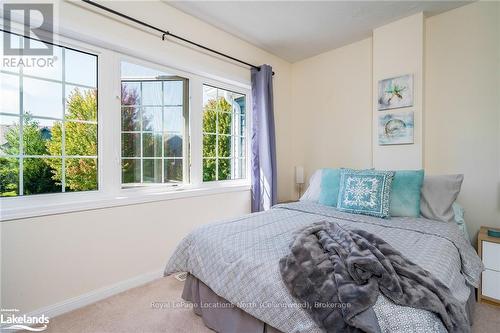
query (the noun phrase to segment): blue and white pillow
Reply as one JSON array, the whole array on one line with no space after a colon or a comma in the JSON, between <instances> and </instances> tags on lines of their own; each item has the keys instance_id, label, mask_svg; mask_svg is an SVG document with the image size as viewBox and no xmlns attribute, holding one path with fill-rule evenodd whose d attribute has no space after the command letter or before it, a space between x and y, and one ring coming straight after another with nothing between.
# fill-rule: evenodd
<instances>
[{"instance_id":1,"label":"blue and white pillow","mask_svg":"<svg viewBox=\"0 0 500 333\"><path fill-rule=\"evenodd\" d=\"M340 175L340 186L337 207L338 210L351 213L369 215L384 218L389 216L390 209L392 181L395 173L392 171L361 170L342 169Z\"/></svg>"}]
</instances>

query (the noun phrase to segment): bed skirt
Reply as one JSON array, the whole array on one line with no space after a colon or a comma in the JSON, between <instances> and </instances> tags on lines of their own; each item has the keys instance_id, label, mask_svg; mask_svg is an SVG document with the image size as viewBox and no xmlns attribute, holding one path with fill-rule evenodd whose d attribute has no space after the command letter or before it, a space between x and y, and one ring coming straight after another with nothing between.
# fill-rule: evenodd
<instances>
[{"instance_id":1,"label":"bed skirt","mask_svg":"<svg viewBox=\"0 0 500 333\"><path fill-rule=\"evenodd\" d=\"M204 324L209 328L217 332L224 333L282 333L282 332L260 320L256 318L219 296L200 280L191 274L188 274L184 286L182 297L185 300L193 303L193 309L196 314L202 317ZM475 289L471 287L471 293L466 305L466 309L470 324L472 325L475 301Z\"/></svg>"},{"instance_id":2,"label":"bed skirt","mask_svg":"<svg viewBox=\"0 0 500 333\"><path fill-rule=\"evenodd\" d=\"M204 324L209 328L217 332L224 333L280 333L282 332L258 319L232 304L212 291L208 286L191 274L188 274L183 288L182 298L193 303L193 309L196 314L202 317Z\"/></svg>"}]
</instances>

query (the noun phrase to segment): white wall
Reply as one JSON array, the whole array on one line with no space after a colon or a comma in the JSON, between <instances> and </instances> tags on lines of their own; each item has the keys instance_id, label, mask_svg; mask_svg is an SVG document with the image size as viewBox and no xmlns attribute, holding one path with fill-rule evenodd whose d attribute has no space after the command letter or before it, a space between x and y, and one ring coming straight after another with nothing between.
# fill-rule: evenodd
<instances>
[{"instance_id":1,"label":"white wall","mask_svg":"<svg viewBox=\"0 0 500 333\"><path fill-rule=\"evenodd\" d=\"M371 166L371 97L372 81L371 70L372 56L371 51L373 39L369 38L293 64L292 71L292 96L294 112L295 132L294 140L295 154L300 154L305 168L306 176L310 176L314 170L324 167L342 167L365 168Z\"/></svg>"},{"instance_id":2,"label":"white wall","mask_svg":"<svg viewBox=\"0 0 500 333\"><path fill-rule=\"evenodd\" d=\"M463 173L465 178L459 200L466 210L466 219L470 234L475 237L480 225L500 226L500 26L500 2L476 2L436 16L425 19L425 30L419 17L414 17L412 38L387 34L394 42L391 52L404 59L410 58L409 64L404 61L391 68L394 58L387 54L383 60L378 47L380 32L399 30L409 32L399 23L410 23L412 17L375 30L372 61L372 47L368 39L292 64L292 99L297 148L309 177L315 169L330 166L365 167L371 164L371 149L373 141L374 166L392 168L417 168L423 164L427 174ZM417 131L423 131L421 138L416 137L416 145L387 148L390 154L381 155L376 138L377 127L373 127L374 136L372 142L372 94L371 77L373 71L374 83L381 77L416 72L426 81L420 90L416 106L424 109L423 126L416 124ZM381 64L386 72L378 75Z\"/></svg>"},{"instance_id":3,"label":"white wall","mask_svg":"<svg viewBox=\"0 0 500 333\"><path fill-rule=\"evenodd\" d=\"M2 288L3 306L9 308L17 308L23 311L31 311L69 299L103 287L114 285L118 282L163 269L170 255L177 244L190 230L201 224L225 218L240 216L249 211L249 191L239 192L135 205L12 221L2 223Z\"/></svg>"},{"instance_id":4,"label":"white wall","mask_svg":"<svg viewBox=\"0 0 500 333\"><path fill-rule=\"evenodd\" d=\"M423 115L423 83L424 77L423 73L424 49L424 21L423 12L380 27L373 31L373 137L372 141L373 147L373 167L380 169L421 169L423 165L422 123ZM378 116L390 113L401 114L412 110L414 114L414 143L410 145L378 145ZM414 99L412 107L380 111L378 109L378 81L407 74L413 74L413 93Z\"/></svg>"},{"instance_id":5,"label":"white wall","mask_svg":"<svg viewBox=\"0 0 500 333\"><path fill-rule=\"evenodd\" d=\"M238 216L250 211L250 191L222 194L75 213L25 219L1 223L1 302L3 307L18 308L25 312L32 311L135 277L162 269L172 250L184 235L198 225L223 218ZM276 73L274 80L275 108L280 199L287 199L293 196L293 164L291 156L291 144L288 140L291 134L290 64L229 34L215 28L181 12L161 2L106 2L105 5L221 51L255 64L271 64ZM162 42L159 36L144 32L120 22L79 7L80 3L59 2L57 15L62 33L99 46L134 55L165 65L217 78L224 78L244 84L250 84L250 70L173 42Z\"/></svg>"},{"instance_id":6,"label":"white wall","mask_svg":"<svg viewBox=\"0 0 500 333\"><path fill-rule=\"evenodd\" d=\"M474 236L481 225L500 226L500 2L482 2L473 4L427 19L426 24L426 64L425 145L425 168L428 173L438 174L449 173L463 173L465 176L459 201L465 206L469 232Z\"/></svg>"}]
</instances>

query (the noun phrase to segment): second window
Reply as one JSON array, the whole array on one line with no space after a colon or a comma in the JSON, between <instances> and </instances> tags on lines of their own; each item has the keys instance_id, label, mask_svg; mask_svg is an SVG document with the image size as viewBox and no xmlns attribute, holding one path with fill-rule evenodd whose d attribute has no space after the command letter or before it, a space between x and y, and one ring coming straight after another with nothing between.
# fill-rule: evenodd
<instances>
[{"instance_id":1,"label":"second window","mask_svg":"<svg viewBox=\"0 0 500 333\"><path fill-rule=\"evenodd\" d=\"M247 121L246 106L246 96L242 94L207 85L203 85L203 181L214 181L238 179L246 178L246 125Z\"/></svg>"}]
</instances>

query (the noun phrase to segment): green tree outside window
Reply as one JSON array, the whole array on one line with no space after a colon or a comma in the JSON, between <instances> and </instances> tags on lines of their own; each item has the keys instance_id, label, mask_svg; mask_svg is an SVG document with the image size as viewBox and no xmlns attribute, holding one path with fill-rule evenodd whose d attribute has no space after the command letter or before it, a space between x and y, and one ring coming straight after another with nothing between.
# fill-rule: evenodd
<instances>
[{"instance_id":1,"label":"green tree outside window","mask_svg":"<svg viewBox=\"0 0 500 333\"><path fill-rule=\"evenodd\" d=\"M88 156L97 156L97 125L93 123L77 122L73 120L95 121L97 117L97 94L95 90L82 91L75 89L67 99L67 112L65 124L58 122L50 129L46 127L41 128L38 121L27 112L23 117L23 137L24 155L45 156L54 156L50 158L39 157L23 158L23 181L24 195L43 193L61 192L62 176L62 129L65 125L65 155ZM96 190L98 185L97 174L97 160L93 158L66 158L65 163L65 179L66 189L70 191L77 191ZM19 195L19 159L14 157L1 157L0 162L0 196L14 196ZM20 141L20 125L10 126L5 135L5 142L0 148L4 155L19 155Z\"/></svg>"},{"instance_id":2,"label":"green tree outside window","mask_svg":"<svg viewBox=\"0 0 500 333\"><path fill-rule=\"evenodd\" d=\"M48 141L46 145L50 155L57 155L62 149L62 127L65 126L65 155L72 156L96 156L98 140L97 137L97 125L92 123L87 123L68 121L64 124L61 122L57 122L52 129L52 139ZM85 191L97 189L97 161L93 158L67 158L65 161L65 179L66 187L71 191ZM97 118L97 93L94 89L83 92L76 88L70 95L67 101L67 120L88 120L95 121ZM46 159L47 164L53 169L53 179L61 183L62 179L62 159Z\"/></svg>"},{"instance_id":3,"label":"green tree outside window","mask_svg":"<svg viewBox=\"0 0 500 333\"><path fill-rule=\"evenodd\" d=\"M217 128L219 134L231 134L232 106L224 97L209 99L204 107L203 120L203 133L216 133ZM216 165L217 161L216 156L221 157L231 157L231 137L218 135L218 145L216 135L209 134L205 134L203 138L203 157L213 157L213 159L204 159L203 168L203 181L210 181L216 180ZM231 175L231 165L229 160L218 159L218 175L217 179L221 180L228 179Z\"/></svg>"},{"instance_id":4,"label":"green tree outside window","mask_svg":"<svg viewBox=\"0 0 500 333\"><path fill-rule=\"evenodd\" d=\"M53 173L45 158L28 158L23 160L23 180L24 194L48 193L60 191L60 187L52 177ZM38 122L33 119L28 113L23 118L23 140L24 150L30 155L49 155L46 145L48 139L47 132L41 130ZM0 159L0 196L14 196L18 195L18 175L19 163L17 158L4 157ZM5 136L6 141L1 148L3 154L10 155L18 155L20 144L19 140L20 126L16 125L10 127Z\"/></svg>"}]
</instances>

